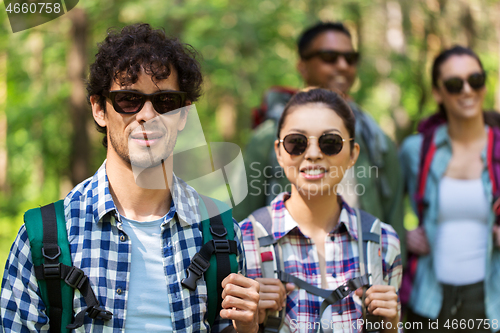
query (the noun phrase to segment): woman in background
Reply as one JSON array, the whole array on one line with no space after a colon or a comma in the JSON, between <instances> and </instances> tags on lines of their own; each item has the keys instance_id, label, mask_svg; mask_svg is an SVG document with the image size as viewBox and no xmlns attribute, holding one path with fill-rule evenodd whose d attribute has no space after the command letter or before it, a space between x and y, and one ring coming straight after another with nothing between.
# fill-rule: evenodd
<instances>
[{"instance_id":1,"label":"woman in background","mask_svg":"<svg viewBox=\"0 0 500 333\"><path fill-rule=\"evenodd\" d=\"M483 112L483 104L486 92L485 83L486 75L480 60L472 50L458 46L442 52L434 61L432 72L433 95L439 106L439 112L419 127L420 133L407 138L402 145L400 156L406 184L414 210L419 216L419 228L407 232L407 244L409 252L418 256L412 290L409 296L407 322L422 322L422 327L414 326L413 331L423 332L452 331L456 329L474 332L500 331L500 254L499 247L500 229L495 224L496 216L493 210L492 184L489 173L487 152L493 143L492 128L487 124L493 124L496 114Z\"/></svg>"}]
</instances>

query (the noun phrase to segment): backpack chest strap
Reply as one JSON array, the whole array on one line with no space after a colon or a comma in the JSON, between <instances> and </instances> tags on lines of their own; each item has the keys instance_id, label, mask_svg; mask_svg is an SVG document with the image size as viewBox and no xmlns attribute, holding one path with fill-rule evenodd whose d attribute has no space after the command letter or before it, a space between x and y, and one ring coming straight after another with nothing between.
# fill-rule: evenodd
<instances>
[{"instance_id":1,"label":"backpack chest strap","mask_svg":"<svg viewBox=\"0 0 500 333\"><path fill-rule=\"evenodd\" d=\"M321 305L319 316L320 318L325 310L329 305L335 304L346 297L353 292L361 287L368 286L369 282L368 275L366 274L349 280L344 284L333 290L322 289L314 286L303 280L283 271L278 272L281 281L285 283L294 283L298 287L307 291L309 293L324 298L324 300Z\"/></svg>"},{"instance_id":2,"label":"backpack chest strap","mask_svg":"<svg viewBox=\"0 0 500 333\"><path fill-rule=\"evenodd\" d=\"M197 280L207 271L210 266L210 259L213 254L219 254L223 253L228 254L237 254L237 243L233 240L225 240L213 239L203 245L199 252L194 255L188 268L187 269L187 277L181 281L183 286L193 291L196 290Z\"/></svg>"}]
</instances>

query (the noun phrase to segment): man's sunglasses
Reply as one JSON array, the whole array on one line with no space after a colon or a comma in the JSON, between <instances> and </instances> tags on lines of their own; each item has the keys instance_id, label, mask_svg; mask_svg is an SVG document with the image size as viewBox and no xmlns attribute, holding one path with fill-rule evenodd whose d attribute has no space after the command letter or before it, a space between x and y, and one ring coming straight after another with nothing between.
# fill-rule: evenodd
<instances>
[{"instance_id":1,"label":"man's sunglasses","mask_svg":"<svg viewBox=\"0 0 500 333\"><path fill-rule=\"evenodd\" d=\"M479 90L485 86L486 75L483 71L483 73L473 73L465 80L459 77L454 77L443 81L443 85L450 94L458 94L462 92L464 85L464 81L467 81L470 87L475 90Z\"/></svg>"},{"instance_id":2,"label":"man's sunglasses","mask_svg":"<svg viewBox=\"0 0 500 333\"><path fill-rule=\"evenodd\" d=\"M330 50L318 50L302 57L304 60L308 60L314 57L318 57L324 62L333 64L337 63L339 57L342 56L345 60L350 66L354 65L358 62L360 57L359 52L342 52Z\"/></svg>"},{"instance_id":3,"label":"man's sunglasses","mask_svg":"<svg viewBox=\"0 0 500 333\"><path fill-rule=\"evenodd\" d=\"M319 147L321 151L325 154L330 156L338 154L342 150L344 141L352 141L354 138L348 139L343 139L339 134L326 133L322 135L318 138L314 136L310 136L308 137L302 134L295 133L293 134L288 134L278 142L283 143L284 149L291 155L299 155L303 154L306 150L308 146L308 140L312 138L317 138Z\"/></svg>"},{"instance_id":4,"label":"man's sunglasses","mask_svg":"<svg viewBox=\"0 0 500 333\"><path fill-rule=\"evenodd\" d=\"M124 114L134 114L140 112L146 101L150 100L155 110L160 114L164 114L178 109L185 106L186 92L165 90L150 94L144 94L137 91L127 90L115 90L104 94L104 96L110 99L116 112Z\"/></svg>"}]
</instances>

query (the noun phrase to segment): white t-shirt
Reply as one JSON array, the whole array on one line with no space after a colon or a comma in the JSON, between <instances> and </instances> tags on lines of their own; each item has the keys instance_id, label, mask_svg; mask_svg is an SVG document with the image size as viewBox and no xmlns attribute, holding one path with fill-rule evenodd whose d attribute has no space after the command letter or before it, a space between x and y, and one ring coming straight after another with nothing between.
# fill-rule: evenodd
<instances>
[{"instance_id":1,"label":"white t-shirt","mask_svg":"<svg viewBox=\"0 0 500 333\"><path fill-rule=\"evenodd\" d=\"M149 332L173 332L166 278L162 254L162 247L161 228L164 218L153 221L139 222L121 216L123 230L130 238L132 249L129 288L126 307L125 331L142 333Z\"/></svg>"},{"instance_id":2,"label":"white t-shirt","mask_svg":"<svg viewBox=\"0 0 500 333\"><path fill-rule=\"evenodd\" d=\"M439 185L439 203L438 224L434 257L434 269L440 282L453 285L464 285L476 283L484 280L486 260L488 233L488 218L490 210L481 179L465 180L443 177Z\"/></svg>"}]
</instances>

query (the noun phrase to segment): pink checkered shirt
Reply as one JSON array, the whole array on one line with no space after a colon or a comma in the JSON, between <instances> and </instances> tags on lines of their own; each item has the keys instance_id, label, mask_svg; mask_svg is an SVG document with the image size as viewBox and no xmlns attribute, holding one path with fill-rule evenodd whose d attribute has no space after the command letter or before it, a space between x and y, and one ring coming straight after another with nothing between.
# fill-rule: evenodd
<instances>
[{"instance_id":1,"label":"pink checkered shirt","mask_svg":"<svg viewBox=\"0 0 500 333\"><path fill-rule=\"evenodd\" d=\"M325 328L333 328L335 332L356 332L361 331L361 325L357 325L357 319L362 319L362 311L359 298L352 294L331 307L332 319L319 318L320 305L324 299L307 293L304 289L296 289L287 296L286 315L285 322L280 332L305 332L310 331L314 324L321 325ZM302 233L297 223L292 218L285 218L286 209L284 203L289 197L290 193L280 193L271 204L271 212L273 223L273 235L282 248L285 271L321 289L321 276L316 248L312 240ZM326 277L329 289L334 289L343 284L350 279L360 276L358 248L358 235L356 214L343 200L339 222L329 234L325 242L325 249ZM391 226L382 223L381 245L384 283L393 286L398 292L401 283L402 271L399 240L397 234ZM247 273L250 278L262 277L258 247L258 242L254 236L252 224L248 218L239 223L243 234L243 241L247 262Z\"/></svg>"}]
</instances>

